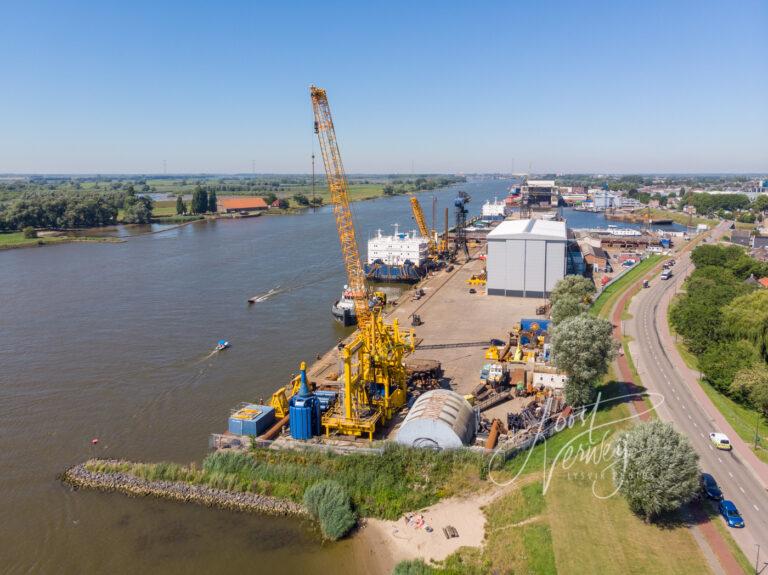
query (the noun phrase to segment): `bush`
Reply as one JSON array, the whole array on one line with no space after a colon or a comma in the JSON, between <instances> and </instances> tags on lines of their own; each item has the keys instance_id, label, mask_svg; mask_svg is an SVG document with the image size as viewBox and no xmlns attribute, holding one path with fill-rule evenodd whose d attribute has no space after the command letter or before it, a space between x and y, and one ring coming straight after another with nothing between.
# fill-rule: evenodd
<instances>
[{"instance_id":1,"label":"bush","mask_svg":"<svg viewBox=\"0 0 768 575\"><path fill-rule=\"evenodd\" d=\"M393 575L430 575L437 572L437 570L427 564L422 560L405 560L398 563L393 570Z\"/></svg>"},{"instance_id":2,"label":"bush","mask_svg":"<svg viewBox=\"0 0 768 575\"><path fill-rule=\"evenodd\" d=\"M337 540L347 534L356 524L356 515L352 509L349 496L341 484L332 480L326 480L314 484L307 489L304 494L304 504L308 511L319 521L322 532L328 539Z\"/></svg>"},{"instance_id":3,"label":"bush","mask_svg":"<svg viewBox=\"0 0 768 575\"><path fill-rule=\"evenodd\" d=\"M616 441L617 454L620 458L613 467L613 477L616 487L624 496L633 512L650 521L661 514L676 510L694 497L699 487L698 456L685 436L675 430L671 424L656 421L641 424L619 435Z\"/></svg>"},{"instance_id":4,"label":"bush","mask_svg":"<svg viewBox=\"0 0 768 575\"><path fill-rule=\"evenodd\" d=\"M32 239L37 238L37 232L34 227L29 226L22 229L24 238L28 239Z\"/></svg>"}]
</instances>

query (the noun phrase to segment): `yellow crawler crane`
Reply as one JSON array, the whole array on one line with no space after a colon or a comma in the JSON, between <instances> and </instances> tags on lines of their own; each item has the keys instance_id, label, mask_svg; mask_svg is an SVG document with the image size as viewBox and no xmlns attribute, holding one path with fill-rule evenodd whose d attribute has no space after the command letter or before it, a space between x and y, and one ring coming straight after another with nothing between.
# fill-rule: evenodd
<instances>
[{"instance_id":1,"label":"yellow crawler crane","mask_svg":"<svg viewBox=\"0 0 768 575\"><path fill-rule=\"evenodd\" d=\"M414 218L417 224L421 236L428 240L429 257L435 262L438 258L438 248L434 236L434 232L428 229L421 205L417 197L411 196L410 201Z\"/></svg>"},{"instance_id":2,"label":"yellow crawler crane","mask_svg":"<svg viewBox=\"0 0 768 575\"><path fill-rule=\"evenodd\" d=\"M314 113L315 129L319 140L346 270L348 286L354 300L359 330L351 343L339 350L343 365L342 380L342 399L322 417L322 423L328 436L333 431L341 434L357 436L367 434L371 440L378 425L389 420L406 401L406 375L403 360L414 348L414 337L412 332L406 336L400 329L396 320L389 326L382 320L380 307L370 308L369 293L360 259L348 197L348 184L342 163L326 91L311 85L310 94Z\"/></svg>"}]
</instances>

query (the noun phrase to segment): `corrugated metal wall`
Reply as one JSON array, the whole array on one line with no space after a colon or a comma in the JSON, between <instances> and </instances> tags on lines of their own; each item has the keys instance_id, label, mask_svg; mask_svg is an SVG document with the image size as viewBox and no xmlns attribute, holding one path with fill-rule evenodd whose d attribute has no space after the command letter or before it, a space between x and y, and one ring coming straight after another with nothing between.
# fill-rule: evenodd
<instances>
[{"instance_id":1,"label":"corrugated metal wall","mask_svg":"<svg viewBox=\"0 0 768 575\"><path fill-rule=\"evenodd\" d=\"M489 295L503 295L521 297L545 297L565 274L566 268L566 241L556 241L524 239L488 240L487 273L488 271L487 287Z\"/></svg>"}]
</instances>

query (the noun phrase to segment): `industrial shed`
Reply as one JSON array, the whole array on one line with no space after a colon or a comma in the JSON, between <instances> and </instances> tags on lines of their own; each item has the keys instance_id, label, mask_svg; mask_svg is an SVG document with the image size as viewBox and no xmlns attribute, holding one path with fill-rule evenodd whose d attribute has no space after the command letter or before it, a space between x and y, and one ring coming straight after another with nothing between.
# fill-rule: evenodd
<instances>
[{"instance_id":1,"label":"industrial shed","mask_svg":"<svg viewBox=\"0 0 768 575\"><path fill-rule=\"evenodd\" d=\"M473 439L475 428L475 416L472 407L462 396L453 391L445 389L435 389L425 393L416 400L402 424L396 438L397 443L415 447L441 449L458 448L468 444Z\"/></svg>"},{"instance_id":2,"label":"industrial shed","mask_svg":"<svg viewBox=\"0 0 768 575\"><path fill-rule=\"evenodd\" d=\"M534 219L506 220L488 234L487 275L487 294L520 297L547 297L557 282L565 276L567 260L566 255L568 240L565 222Z\"/></svg>"}]
</instances>

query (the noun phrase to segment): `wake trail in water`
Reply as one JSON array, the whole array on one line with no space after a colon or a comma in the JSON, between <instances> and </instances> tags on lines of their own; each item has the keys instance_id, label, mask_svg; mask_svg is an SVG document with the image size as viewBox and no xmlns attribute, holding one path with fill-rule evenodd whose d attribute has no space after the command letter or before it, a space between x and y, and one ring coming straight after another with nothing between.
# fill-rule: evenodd
<instances>
[{"instance_id":1,"label":"wake trail in water","mask_svg":"<svg viewBox=\"0 0 768 575\"><path fill-rule=\"evenodd\" d=\"M252 303L262 303L267 301L275 296L282 294L294 292L317 284L325 281L337 275L335 272L331 274L324 274L309 281L294 283L286 285L278 285L268 291L254 297L249 300Z\"/></svg>"}]
</instances>

